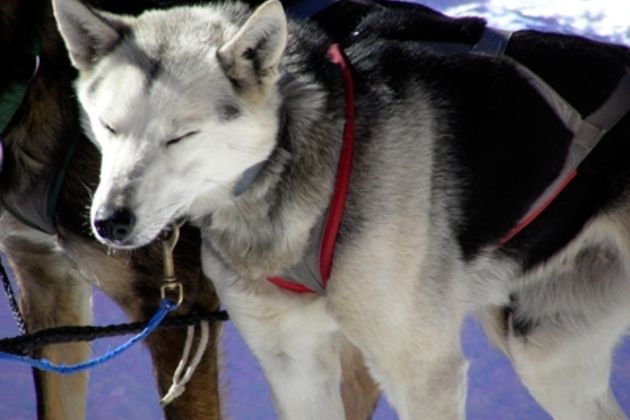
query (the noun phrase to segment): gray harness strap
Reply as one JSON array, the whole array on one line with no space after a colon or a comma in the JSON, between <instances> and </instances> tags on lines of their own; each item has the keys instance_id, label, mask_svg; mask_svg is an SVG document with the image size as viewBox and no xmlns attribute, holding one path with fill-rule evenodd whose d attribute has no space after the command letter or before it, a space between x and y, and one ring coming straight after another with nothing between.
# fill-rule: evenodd
<instances>
[{"instance_id":1,"label":"gray harness strap","mask_svg":"<svg viewBox=\"0 0 630 420\"><path fill-rule=\"evenodd\" d=\"M499 241L502 246L515 236L543 211L574 177L578 167L596 146L609 129L613 127L630 109L630 68L626 70L620 81L607 100L594 112L585 118L556 91L537 75L522 64L508 56L502 56L504 60L510 62L521 75L542 96L568 129L574 134L564 166L555 179L530 206L527 211L513 228L503 237ZM487 55L488 50L495 56L496 51L504 51L509 38L509 34L487 28L478 45L484 45L479 49L475 46L470 52Z\"/></svg>"},{"instance_id":2,"label":"gray harness strap","mask_svg":"<svg viewBox=\"0 0 630 420\"><path fill-rule=\"evenodd\" d=\"M471 53L481 55L487 55L493 57L499 57L503 56L509 42L512 32L508 31L498 30L486 27L479 41L470 50Z\"/></svg>"},{"instance_id":3,"label":"gray harness strap","mask_svg":"<svg viewBox=\"0 0 630 420\"><path fill-rule=\"evenodd\" d=\"M609 97L599 108L584 119L579 121L576 128L571 151L576 155L578 162L570 162L575 169L595 147L608 130L614 127L630 109L630 69L626 69L625 73Z\"/></svg>"},{"instance_id":4,"label":"gray harness strap","mask_svg":"<svg viewBox=\"0 0 630 420\"><path fill-rule=\"evenodd\" d=\"M531 86L535 89L554 111L567 128L574 134L565 163L555 180L551 183L533 203L515 226L499 241L501 245L506 243L515 236L543 211L574 177L578 167L599 142L606 132L614 126L630 109L630 70L626 72L608 99L594 112L585 118L569 103L540 77L525 66L512 58L504 55L511 33L490 28L486 28L479 42L469 51L474 54L500 57L510 63Z\"/></svg>"},{"instance_id":5,"label":"gray harness strap","mask_svg":"<svg viewBox=\"0 0 630 420\"><path fill-rule=\"evenodd\" d=\"M626 72L612 93L603 105L598 109L587 117L586 121L604 132L604 133L614 126L628 111L630 107L630 68L626 68Z\"/></svg>"},{"instance_id":6,"label":"gray harness strap","mask_svg":"<svg viewBox=\"0 0 630 420\"><path fill-rule=\"evenodd\" d=\"M324 282L321 276L320 267L321 242L324 234L325 226L325 222L327 219L328 210L318 221L311 231L308 244L303 254L302 260L290 267L280 272L280 276L297 284L300 284L320 294L325 294Z\"/></svg>"},{"instance_id":7,"label":"gray harness strap","mask_svg":"<svg viewBox=\"0 0 630 420\"><path fill-rule=\"evenodd\" d=\"M574 177L577 173L577 168L597 145L603 137L630 109L630 72L626 72L608 99L592 114L584 118L551 88L523 66L519 65L518 69L523 74L527 74L528 78L555 111L559 117L574 134L564 166L555 179L532 204L513 229L499 241L501 245L505 244L522 230L539 214L543 211ZM534 78L530 80L532 74Z\"/></svg>"}]
</instances>

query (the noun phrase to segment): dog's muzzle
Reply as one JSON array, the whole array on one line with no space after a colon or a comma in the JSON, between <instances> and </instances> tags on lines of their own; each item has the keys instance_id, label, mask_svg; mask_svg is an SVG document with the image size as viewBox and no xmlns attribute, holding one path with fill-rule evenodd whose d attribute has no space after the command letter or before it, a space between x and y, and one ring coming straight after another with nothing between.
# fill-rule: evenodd
<instances>
[{"instance_id":1,"label":"dog's muzzle","mask_svg":"<svg viewBox=\"0 0 630 420\"><path fill-rule=\"evenodd\" d=\"M134 213L127 207L113 209L103 208L99 208L95 214L93 225L96 232L102 239L116 243L121 243L128 239L132 231L136 221Z\"/></svg>"}]
</instances>

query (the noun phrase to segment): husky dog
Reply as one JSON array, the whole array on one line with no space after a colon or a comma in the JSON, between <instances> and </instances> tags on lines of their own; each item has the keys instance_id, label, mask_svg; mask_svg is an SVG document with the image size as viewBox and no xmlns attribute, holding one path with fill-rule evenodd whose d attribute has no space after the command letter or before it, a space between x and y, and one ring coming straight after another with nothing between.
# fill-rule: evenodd
<instances>
[{"instance_id":1,"label":"husky dog","mask_svg":"<svg viewBox=\"0 0 630 420\"><path fill-rule=\"evenodd\" d=\"M98 13L73 0L54 0L55 13L74 66L79 70L77 94L86 116L86 128L103 155L98 187L91 206L91 223L96 236L110 247L133 248L147 244L171 221L187 217L201 228L203 268L267 376L281 419L343 419L339 388L341 340L348 339L361 349L371 372L402 419L452 419L464 417L467 364L460 348L460 328L466 314L479 313L490 337L503 350L536 400L557 419L615 419L624 417L609 388L611 352L630 323L630 118L627 114L629 49L570 36L524 31L507 38L475 18L452 19L424 8L411 11L374 6L356 20L351 32L334 41L316 24L288 22L280 2L270 0L252 12L242 4L181 8L143 14L138 18ZM316 264L331 256L333 265Z\"/></svg>"}]
</instances>

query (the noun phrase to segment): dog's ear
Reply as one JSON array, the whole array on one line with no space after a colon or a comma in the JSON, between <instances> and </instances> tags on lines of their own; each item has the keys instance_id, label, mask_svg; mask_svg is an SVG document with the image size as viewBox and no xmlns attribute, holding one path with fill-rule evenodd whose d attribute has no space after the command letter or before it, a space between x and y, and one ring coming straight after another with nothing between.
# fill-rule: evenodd
<instances>
[{"instance_id":1,"label":"dog's ear","mask_svg":"<svg viewBox=\"0 0 630 420\"><path fill-rule=\"evenodd\" d=\"M269 0L260 5L235 35L217 50L217 57L227 75L239 89L245 90L256 87L265 87L277 79L279 63L287 43L287 18L279 0Z\"/></svg>"},{"instance_id":2,"label":"dog's ear","mask_svg":"<svg viewBox=\"0 0 630 420\"><path fill-rule=\"evenodd\" d=\"M79 70L87 70L100 58L114 48L122 39L123 34L129 27L128 23L109 14L101 14L78 0L53 0L53 8L58 27L68 50L72 64Z\"/></svg>"}]
</instances>

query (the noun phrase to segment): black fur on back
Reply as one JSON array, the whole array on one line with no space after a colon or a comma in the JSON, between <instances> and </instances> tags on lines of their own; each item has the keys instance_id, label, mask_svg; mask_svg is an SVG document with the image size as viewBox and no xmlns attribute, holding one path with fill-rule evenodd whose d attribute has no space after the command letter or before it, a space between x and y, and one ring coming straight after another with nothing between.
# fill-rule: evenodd
<instances>
[{"instance_id":1,"label":"black fur on back","mask_svg":"<svg viewBox=\"0 0 630 420\"><path fill-rule=\"evenodd\" d=\"M451 18L423 6L404 3L366 0L338 2L316 15L315 19L323 29L347 48L360 44L377 63L357 70L357 91L372 80L386 80L393 91L403 98L410 79L418 79L429 88L434 103L442 113L442 135L435 152L445 173L435 172L434 186L460 197L461 209L453 214L451 224L465 258L472 259L486 246L494 244L510 230L557 175L563 165L572 136L542 97L505 61L469 55L446 55L430 46L423 48L425 42L454 42L474 45L480 37L486 22L478 18ZM626 115L579 168L579 175L543 214L499 251L519 257L526 269L546 260L576 236L591 217L612 205L626 191L630 175L630 115ZM531 31L519 31L512 35L506 54L535 72L581 113L585 118L605 101L630 65L629 48L589 40L581 37Z\"/></svg>"}]
</instances>

